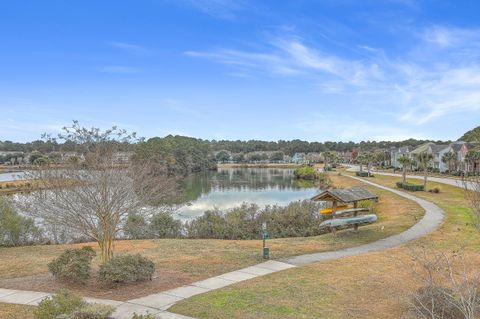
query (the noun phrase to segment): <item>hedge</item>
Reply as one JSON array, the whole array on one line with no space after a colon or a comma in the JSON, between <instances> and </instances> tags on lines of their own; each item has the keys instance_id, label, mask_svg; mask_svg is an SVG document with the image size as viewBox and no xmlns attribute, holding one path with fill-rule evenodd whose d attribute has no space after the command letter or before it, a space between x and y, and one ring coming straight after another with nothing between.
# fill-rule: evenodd
<instances>
[{"instance_id":1,"label":"hedge","mask_svg":"<svg viewBox=\"0 0 480 319\"><path fill-rule=\"evenodd\" d=\"M424 186L422 185L413 184L409 183L397 182L396 184L398 188L401 188L410 191L424 191Z\"/></svg>"},{"instance_id":2,"label":"hedge","mask_svg":"<svg viewBox=\"0 0 480 319\"><path fill-rule=\"evenodd\" d=\"M370 173L370 176L368 174L368 172L362 171L357 171L356 174L356 176L363 177L370 177L374 177L374 175Z\"/></svg>"}]
</instances>

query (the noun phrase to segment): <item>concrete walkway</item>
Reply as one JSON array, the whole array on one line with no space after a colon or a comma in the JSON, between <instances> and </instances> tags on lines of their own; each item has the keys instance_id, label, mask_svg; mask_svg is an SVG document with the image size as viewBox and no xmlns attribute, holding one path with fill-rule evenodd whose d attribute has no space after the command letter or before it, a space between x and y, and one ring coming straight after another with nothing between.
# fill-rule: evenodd
<instances>
[{"instance_id":1,"label":"concrete walkway","mask_svg":"<svg viewBox=\"0 0 480 319\"><path fill-rule=\"evenodd\" d=\"M464 182L460 179L455 179L451 178L441 177L428 176L428 181L431 181L445 184L457 187L464 188L466 187L470 190L477 190L478 188L475 184L469 181ZM400 174L384 172L376 170L371 170L372 174L388 176L402 177L402 175ZM425 176L413 175L408 175L407 173L407 178L414 179L423 180ZM350 164L347 171L359 171L359 166Z\"/></svg>"},{"instance_id":2,"label":"concrete walkway","mask_svg":"<svg viewBox=\"0 0 480 319\"><path fill-rule=\"evenodd\" d=\"M407 230L399 234L395 235L370 243L341 250L303 255L290 258L283 260L287 263L295 265L303 265L316 262L324 261L363 254L365 253L379 251L394 247L422 237L437 229L442 223L444 216L444 211L436 205L430 202L407 193L390 188L356 177L344 175L381 189L386 190L413 201L419 204L425 211L423 218L417 223Z\"/></svg>"},{"instance_id":3,"label":"concrete walkway","mask_svg":"<svg viewBox=\"0 0 480 319\"><path fill-rule=\"evenodd\" d=\"M432 203L407 193L373 183L364 179L347 176L365 183L394 193L417 203L425 210L425 215L420 221L409 229L399 234L367 244L336 251L309 254L288 258L281 261L269 261L197 282L184 286L124 302L87 298L86 301L112 305L116 307L114 318L121 319L131 319L133 313L142 314L154 314L160 319L194 319L189 317L168 312L167 310L176 303L187 298L247 280L302 265L383 250L404 244L410 241L424 236L438 228L443 221L444 211ZM29 305L36 305L42 299L51 294L37 292L0 289L0 303L15 303Z\"/></svg>"}]
</instances>

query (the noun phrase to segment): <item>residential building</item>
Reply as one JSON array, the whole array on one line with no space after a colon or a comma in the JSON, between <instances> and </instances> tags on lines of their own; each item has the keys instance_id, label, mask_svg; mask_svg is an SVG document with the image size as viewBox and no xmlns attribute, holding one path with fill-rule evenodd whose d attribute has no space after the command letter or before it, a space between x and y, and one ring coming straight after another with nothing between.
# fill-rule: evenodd
<instances>
[{"instance_id":1,"label":"residential building","mask_svg":"<svg viewBox=\"0 0 480 319\"><path fill-rule=\"evenodd\" d=\"M399 160L400 157L405 155L408 156L409 156L410 151L410 147L406 146L403 147L397 148L395 148L395 147L390 150L390 156L391 166L393 166L395 168L401 168L401 165L398 160Z\"/></svg>"}]
</instances>

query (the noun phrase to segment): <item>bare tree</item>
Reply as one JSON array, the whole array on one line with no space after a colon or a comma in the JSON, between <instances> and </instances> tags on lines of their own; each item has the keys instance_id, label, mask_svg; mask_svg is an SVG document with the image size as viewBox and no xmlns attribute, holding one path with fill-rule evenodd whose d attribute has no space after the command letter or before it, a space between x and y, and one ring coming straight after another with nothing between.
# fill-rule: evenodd
<instances>
[{"instance_id":1,"label":"bare tree","mask_svg":"<svg viewBox=\"0 0 480 319\"><path fill-rule=\"evenodd\" d=\"M468 263L468 259L461 249L448 254L442 251L436 251L422 247L411 250L411 257L413 264L411 268L415 277L422 285L413 296L412 301L412 306L415 311L421 318L430 319L455 319L460 318L469 319L473 319L477 317L479 309L480 277L480 272L476 271L477 267Z\"/></svg>"},{"instance_id":2,"label":"bare tree","mask_svg":"<svg viewBox=\"0 0 480 319\"><path fill-rule=\"evenodd\" d=\"M112 258L114 251L114 242L121 231L122 225L129 213L147 214L163 203L165 198L171 194L176 185L172 178L167 177L167 170L163 162L154 163L134 156L126 162L118 160L119 152L139 141L136 136L116 127L103 131L97 128L87 129L74 122L72 127L64 128L64 133L59 135L56 139L75 145L77 153L76 160L68 160L59 165L47 164L39 166L37 170L32 170L29 177L38 181L40 190L30 195L30 210L34 215L43 219L45 223L62 226L97 242L100 248L101 261L106 262Z\"/></svg>"},{"instance_id":3,"label":"bare tree","mask_svg":"<svg viewBox=\"0 0 480 319\"><path fill-rule=\"evenodd\" d=\"M471 175L473 176L464 177L463 180L465 195L469 203L475 219L476 227L480 229L480 175Z\"/></svg>"}]
</instances>

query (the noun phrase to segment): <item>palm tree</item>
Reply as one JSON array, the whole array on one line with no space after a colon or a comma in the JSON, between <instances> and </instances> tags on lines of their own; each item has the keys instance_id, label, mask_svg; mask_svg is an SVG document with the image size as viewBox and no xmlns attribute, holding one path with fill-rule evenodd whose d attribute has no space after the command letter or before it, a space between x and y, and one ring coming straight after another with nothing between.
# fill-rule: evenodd
<instances>
[{"instance_id":1,"label":"palm tree","mask_svg":"<svg viewBox=\"0 0 480 319\"><path fill-rule=\"evenodd\" d=\"M362 154L359 154L356 158L356 160L360 165L359 169L361 173L363 170L363 164L365 160L365 156L363 152Z\"/></svg>"},{"instance_id":2,"label":"palm tree","mask_svg":"<svg viewBox=\"0 0 480 319\"><path fill-rule=\"evenodd\" d=\"M404 155L402 155L398 160L398 161L402 166L402 173L403 183L406 183L406 179L407 171L408 166L411 165L412 161L408 156Z\"/></svg>"},{"instance_id":3,"label":"palm tree","mask_svg":"<svg viewBox=\"0 0 480 319\"><path fill-rule=\"evenodd\" d=\"M429 164L430 162L433 158L432 154L425 152L423 152L416 155L416 160L419 166L423 169L424 175L424 189L426 189L427 182L428 176L428 170Z\"/></svg>"},{"instance_id":4,"label":"palm tree","mask_svg":"<svg viewBox=\"0 0 480 319\"><path fill-rule=\"evenodd\" d=\"M466 155L465 158L465 159L469 164L469 171L474 172L475 172L475 168L477 163L480 162L480 150L469 150Z\"/></svg>"},{"instance_id":5,"label":"palm tree","mask_svg":"<svg viewBox=\"0 0 480 319\"><path fill-rule=\"evenodd\" d=\"M365 162L367 163L368 178L369 177L371 176L371 165L372 163L375 159L375 154L371 152L368 152L364 153Z\"/></svg>"},{"instance_id":6,"label":"palm tree","mask_svg":"<svg viewBox=\"0 0 480 319\"><path fill-rule=\"evenodd\" d=\"M443 162L448 165L448 170L450 174L452 170L452 163L455 163L456 159L457 158L455 153L453 152L447 152L449 153L445 153L442 157L442 162Z\"/></svg>"}]
</instances>

